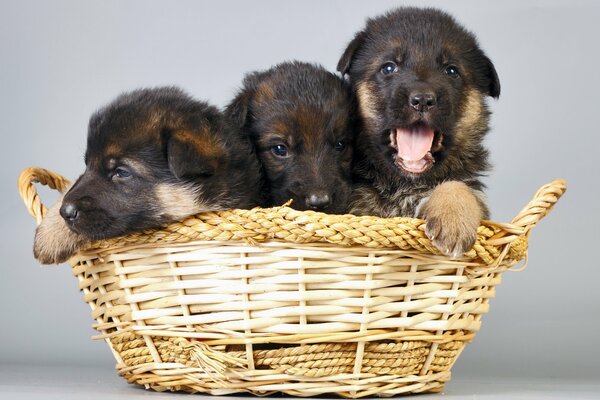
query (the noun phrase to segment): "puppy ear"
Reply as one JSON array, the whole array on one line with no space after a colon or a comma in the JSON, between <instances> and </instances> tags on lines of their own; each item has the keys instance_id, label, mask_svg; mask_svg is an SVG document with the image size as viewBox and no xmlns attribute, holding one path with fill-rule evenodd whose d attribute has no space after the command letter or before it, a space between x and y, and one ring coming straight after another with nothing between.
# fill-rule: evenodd
<instances>
[{"instance_id":1,"label":"puppy ear","mask_svg":"<svg viewBox=\"0 0 600 400\"><path fill-rule=\"evenodd\" d=\"M226 108L225 111L226 115L228 116L235 127L240 128L246 124L249 113L249 109L252 96L251 91L245 89L239 93Z\"/></svg>"},{"instance_id":2,"label":"puppy ear","mask_svg":"<svg viewBox=\"0 0 600 400\"><path fill-rule=\"evenodd\" d=\"M362 31L357 33L353 39L349 44L338 62L337 67L337 71L344 75L348 73L350 69L356 53L363 45L366 37L366 31Z\"/></svg>"},{"instance_id":3,"label":"puppy ear","mask_svg":"<svg viewBox=\"0 0 600 400\"><path fill-rule=\"evenodd\" d=\"M485 93L492 97L496 99L499 98L501 89L499 78L495 68L491 60L486 56L482 54L482 71L484 79L482 87Z\"/></svg>"},{"instance_id":4,"label":"puppy ear","mask_svg":"<svg viewBox=\"0 0 600 400\"><path fill-rule=\"evenodd\" d=\"M251 104L255 96L258 78L256 73L246 75L243 81L243 88L229 104L225 110L227 116L236 128L241 128L245 126L250 117L250 110Z\"/></svg>"},{"instance_id":5,"label":"puppy ear","mask_svg":"<svg viewBox=\"0 0 600 400\"><path fill-rule=\"evenodd\" d=\"M215 174L219 164L223 162L226 154L224 146L212 133L207 131L214 127L204 127L205 131L196 132L188 130L180 130L171 132L167 138L167 157L169 168L176 178L181 179L192 179L202 177L207 177Z\"/></svg>"}]
</instances>

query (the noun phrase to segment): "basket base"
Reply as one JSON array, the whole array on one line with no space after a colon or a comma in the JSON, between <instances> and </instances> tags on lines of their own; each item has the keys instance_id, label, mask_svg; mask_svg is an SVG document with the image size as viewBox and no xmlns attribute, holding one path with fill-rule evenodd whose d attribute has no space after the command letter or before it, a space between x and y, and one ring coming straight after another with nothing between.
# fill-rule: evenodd
<instances>
[{"instance_id":1,"label":"basket base","mask_svg":"<svg viewBox=\"0 0 600 400\"><path fill-rule=\"evenodd\" d=\"M130 332L114 335L110 343L123 362L117 365L119 372L129 383L137 384L156 391L177 391L223 395L243 392L261 396L279 393L303 397L333 394L349 398L372 396L386 397L407 394L442 391L445 383L450 380L450 369L464 346L464 342L455 340L442 343L420 340L367 342L358 352L359 343L325 343L306 345L297 345L269 344L266 349L256 345L250 346L250 357L237 346L207 346L200 342L179 337L143 337ZM157 356L162 362L154 362Z\"/></svg>"},{"instance_id":2,"label":"basket base","mask_svg":"<svg viewBox=\"0 0 600 400\"><path fill-rule=\"evenodd\" d=\"M192 377L187 378L184 376L170 377L152 372L137 374L121 374L128 383L142 386L149 390L160 392L181 392L193 394L228 395L239 393L246 393L258 396L268 396L279 393L297 397L303 397L335 395L345 398L387 397L425 393L438 393L443 392L445 384L450 378L450 373L446 374L439 380L417 383L397 383L385 381L374 384L373 382L363 383L359 380L355 380L352 384L355 388L351 389L349 379L331 380L315 382L305 382L301 380L293 381L291 377L284 380L271 380L267 378L254 382L215 382L209 385L205 382L199 383ZM390 381L401 379L389 377ZM272 390L260 389L269 386Z\"/></svg>"}]
</instances>

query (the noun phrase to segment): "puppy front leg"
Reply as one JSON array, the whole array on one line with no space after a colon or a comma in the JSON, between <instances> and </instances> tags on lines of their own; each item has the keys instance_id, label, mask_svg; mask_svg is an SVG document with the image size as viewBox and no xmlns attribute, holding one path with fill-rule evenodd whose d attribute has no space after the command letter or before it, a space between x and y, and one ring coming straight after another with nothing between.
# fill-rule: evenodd
<instances>
[{"instance_id":1,"label":"puppy front leg","mask_svg":"<svg viewBox=\"0 0 600 400\"><path fill-rule=\"evenodd\" d=\"M476 240L478 227L482 218L487 215L487 209L483 199L483 193L472 189L463 182L455 181L447 181L435 187L418 211L418 216L426 221L426 234L437 248L445 254L454 257L458 257L472 248Z\"/></svg>"},{"instance_id":2,"label":"puppy front leg","mask_svg":"<svg viewBox=\"0 0 600 400\"><path fill-rule=\"evenodd\" d=\"M34 241L34 257L42 264L57 264L65 262L82 248L82 246L88 242L84 237L71 231L60 214L60 208L62 204L62 196L47 212L42 222L36 229Z\"/></svg>"}]
</instances>

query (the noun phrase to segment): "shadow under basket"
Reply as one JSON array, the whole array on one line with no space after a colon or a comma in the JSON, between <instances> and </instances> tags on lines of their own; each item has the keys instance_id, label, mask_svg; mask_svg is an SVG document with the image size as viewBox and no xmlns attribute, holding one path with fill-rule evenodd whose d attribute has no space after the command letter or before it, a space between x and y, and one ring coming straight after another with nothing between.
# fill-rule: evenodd
<instances>
[{"instance_id":1,"label":"shadow under basket","mask_svg":"<svg viewBox=\"0 0 600 400\"><path fill-rule=\"evenodd\" d=\"M336 395L352 398L441 391L450 377L450 370L466 344L473 339L504 272L526 259L529 231L549 211L566 189L565 181L556 180L542 187L511 223L482 222L474 248L456 260L440 254L424 233L424 221L418 219L361 217L297 211L287 207L203 213L158 229L93 243L68 261L90 308L98 338L106 341L117 361L117 372L129 382L159 391L201 392L220 395L242 392L264 395L280 392L295 396ZM40 224L46 211L33 186L37 182L62 192L69 182L61 176L40 168L24 169L19 179L19 189L29 211Z\"/></svg>"}]
</instances>

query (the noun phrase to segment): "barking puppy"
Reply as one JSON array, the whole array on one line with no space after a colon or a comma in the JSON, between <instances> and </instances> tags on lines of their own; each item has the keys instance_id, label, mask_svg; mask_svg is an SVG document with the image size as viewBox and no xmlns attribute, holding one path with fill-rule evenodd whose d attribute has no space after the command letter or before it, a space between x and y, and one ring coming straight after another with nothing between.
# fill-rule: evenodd
<instances>
[{"instance_id":1,"label":"barking puppy","mask_svg":"<svg viewBox=\"0 0 600 400\"><path fill-rule=\"evenodd\" d=\"M360 31L350 43L338 63L338 71L347 76L358 98L362 129L357 138L357 158L355 173L359 182L353 194L351 212L389 217L396 216L420 217L426 219L426 234L440 250L449 255L458 256L473 247L480 219L488 216L480 180L482 173L488 169L488 154L481 143L488 129L489 112L485 100L486 96L499 98L500 84L493 64L480 48L474 36L462 27L448 14L434 9L401 8L368 21L364 30Z\"/></svg>"},{"instance_id":2,"label":"barking puppy","mask_svg":"<svg viewBox=\"0 0 600 400\"><path fill-rule=\"evenodd\" d=\"M168 87L138 90L122 95L92 116L89 123L87 147L85 155L86 170L67 192L61 202L51 209L36 232L34 255L41 263L56 263L65 261L87 241L107 238L162 225L203 211L253 207L260 204L260 167L250 141L239 134L216 107L194 100L179 89Z\"/></svg>"},{"instance_id":3,"label":"barking puppy","mask_svg":"<svg viewBox=\"0 0 600 400\"><path fill-rule=\"evenodd\" d=\"M265 71L248 74L243 83L243 88L227 108L227 113L232 119L255 144L265 178L265 192L269 193L268 204L272 206L281 205L292 198L292 207L301 210L311 209L335 214L347 212L351 187L351 171L353 131L351 118L354 106L349 86L340 78L319 66L300 62L286 62Z\"/></svg>"}]
</instances>

